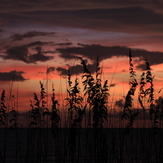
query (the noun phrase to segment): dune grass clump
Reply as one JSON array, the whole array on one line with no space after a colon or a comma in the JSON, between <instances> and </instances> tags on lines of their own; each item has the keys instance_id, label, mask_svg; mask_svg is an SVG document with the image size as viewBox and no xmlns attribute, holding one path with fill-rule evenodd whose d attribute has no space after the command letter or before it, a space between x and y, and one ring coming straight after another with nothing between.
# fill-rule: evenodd
<instances>
[{"instance_id":1,"label":"dune grass clump","mask_svg":"<svg viewBox=\"0 0 163 163\"><path fill-rule=\"evenodd\" d=\"M36 103L32 104L32 100L30 105L32 109L31 112L31 116L32 120L30 124L30 127L35 128L40 127L44 125L44 122L41 118L40 108L41 110L40 105L40 103L38 97L36 93L34 93L34 98L35 102Z\"/></svg>"},{"instance_id":2,"label":"dune grass clump","mask_svg":"<svg viewBox=\"0 0 163 163\"><path fill-rule=\"evenodd\" d=\"M33 97L34 101L30 100L31 114L31 121L29 125L30 125L30 129L28 133L28 142L26 154L26 158L27 162L35 161L40 162L40 163L45 161L47 158L47 149L42 147L46 147L46 140L42 129L46 127L46 123L44 115L45 112L49 111L47 107L46 108L46 103L45 99L46 97L46 93L44 87L44 86L40 81L40 86L41 92L40 90L40 94L39 98L35 92Z\"/></svg>"},{"instance_id":3,"label":"dune grass clump","mask_svg":"<svg viewBox=\"0 0 163 163\"><path fill-rule=\"evenodd\" d=\"M68 72L68 90L67 88L68 97L65 99L67 102L68 111L69 125L70 130L68 140L68 148L70 153L71 161L74 162L77 156L76 157L77 151L77 139L80 138L80 128L82 128L83 117L85 113L85 108L83 105L83 99L81 95L80 94L79 82L77 78L75 80L74 86L72 86L72 84L70 70ZM79 152L78 153L79 155Z\"/></svg>"},{"instance_id":4,"label":"dune grass clump","mask_svg":"<svg viewBox=\"0 0 163 163\"><path fill-rule=\"evenodd\" d=\"M106 80L102 86L101 75L99 64L98 58L97 57L96 72L96 77L94 78L91 73L88 69L85 62L82 58L80 58L82 66L83 66L83 73L82 77L83 81L82 81L84 88L84 95L87 96L87 102L89 106L88 107L92 110L93 114L93 125L92 123L93 128L103 128L105 120L107 120L108 108L108 98L109 94L108 91L109 91L107 83L108 81Z\"/></svg>"},{"instance_id":5,"label":"dune grass clump","mask_svg":"<svg viewBox=\"0 0 163 163\"><path fill-rule=\"evenodd\" d=\"M138 100L144 112L146 111L146 109L144 105L144 102L143 102L147 96L147 103L149 103L149 108L150 118L152 122L153 120L153 128L158 128L159 126L160 111L159 107L160 109L159 103L157 106L155 103L154 86L153 82L154 76L152 76L152 74L151 70L150 65L147 59L145 59L146 70L147 71L142 73L140 83L140 87L138 96ZM144 119L145 121L145 116Z\"/></svg>"},{"instance_id":6,"label":"dune grass clump","mask_svg":"<svg viewBox=\"0 0 163 163\"><path fill-rule=\"evenodd\" d=\"M77 78L75 80L74 86L72 86L71 76L69 72L68 77L68 84L69 88L67 89L68 95L69 96L65 99L68 103L67 102L69 116L70 120L70 127L75 128L81 128L82 124L83 116L85 113L85 107L83 107L83 99L81 95L80 94L79 82Z\"/></svg>"},{"instance_id":7,"label":"dune grass clump","mask_svg":"<svg viewBox=\"0 0 163 163\"><path fill-rule=\"evenodd\" d=\"M109 91L108 80L104 81L104 84L101 78L101 73L102 75L101 69L99 65L99 57L97 57L96 66L95 77L93 77L93 76L90 71L89 71L85 62L86 61L81 58L80 58L82 66L83 66L83 72L82 79L83 79L82 83L84 87L84 94L87 103L86 106L93 115L89 115L88 120L90 124L92 121L93 133L93 161L96 162L107 162L108 160L108 142L106 133L103 133L101 129L107 124L104 123L108 121L108 103Z\"/></svg>"},{"instance_id":8,"label":"dune grass clump","mask_svg":"<svg viewBox=\"0 0 163 163\"><path fill-rule=\"evenodd\" d=\"M19 114L18 109L18 103L15 102L15 96L10 96L8 107L6 107L6 103L5 90L2 91L0 105L0 127L4 127L3 142L0 151L0 162L4 163L10 159L8 149L10 139L11 135L15 150L13 159L15 159L17 163L21 158L21 162L37 162L41 163L52 162L73 162L71 163L89 162L100 163L117 162L121 163L128 162L158 162L162 161L162 133L156 134L157 129L161 131L163 116L163 100L160 96L158 100L155 100L154 87L154 77L152 74L150 66L147 60L145 59L146 71L141 74L139 83L136 77L136 73L134 69L133 60L131 51L129 51L129 89L126 95L122 113L122 118L118 119L118 123L124 122L125 124L124 128L113 129L118 124L113 124L117 119L113 122L112 119L119 117L120 113L110 114L111 119L108 123L109 107L108 101L109 97L109 91L108 80L102 81L102 71L99 64L99 57L97 60L95 71L95 75L89 70L85 60L80 58L81 64L83 68L83 73L81 77L81 86L79 78L76 77L73 82L69 69L67 83L67 97L64 99L67 105L62 109L67 109L66 115L61 116L60 107L55 93L54 84L52 85L51 106L48 103L48 97L42 82L40 82L40 93L38 94L34 93L33 100L30 101L31 110L30 115L29 129L27 129L27 138L25 144L19 136L22 133L17 129L23 126L18 121ZM138 108L134 108L134 102L136 94L138 98ZM143 121L143 122L143 130L139 129L139 123ZM25 155L23 154L22 149L23 145L26 146ZM149 123L153 129L144 129ZM145 113L148 109L149 111L148 118L146 113ZM141 118L140 113L144 113ZM66 124L61 128L64 123ZM111 125L113 128L109 128ZM61 117L66 117L65 119Z\"/></svg>"},{"instance_id":9,"label":"dune grass clump","mask_svg":"<svg viewBox=\"0 0 163 163\"><path fill-rule=\"evenodd\" d=\"M47 107L46 106L46 100L45 102L46 93L43 85L40 81L40 89L41 87L40 96L40 100L38 97L36 93L34 93L34 105L32 101L30 101L31 103L30 105L32 109L31 112L31 117L32 119L30 123L30 127L35 128L44 127L45 125L44 114L42 113L49 111Z\"/></svg>"}]
</instances>

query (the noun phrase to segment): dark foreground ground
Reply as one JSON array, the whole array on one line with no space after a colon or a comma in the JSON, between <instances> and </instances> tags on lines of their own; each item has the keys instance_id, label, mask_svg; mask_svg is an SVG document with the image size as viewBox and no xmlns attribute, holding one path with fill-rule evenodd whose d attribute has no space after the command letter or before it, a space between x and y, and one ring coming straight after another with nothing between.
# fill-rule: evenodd
<instances>
[{"instance_id":1,"label":"dark foreground ground","mask_svg":"<svg viewBox=\"0 0 163 163\"><path fill-rule=\"evenodd\" d=\"M35 129L37 130L25 129L0 129L0 162L12 163L38 163L36 162L43 163L95 163L163 163L163 129L160 129L157 131L153 129L143 129L145 128L137 129L133 129L126 133L124 129L95 129L97 130L89 129L59 129L54 136L51 132L51 129Z\"/></svg>"}]
</instances>

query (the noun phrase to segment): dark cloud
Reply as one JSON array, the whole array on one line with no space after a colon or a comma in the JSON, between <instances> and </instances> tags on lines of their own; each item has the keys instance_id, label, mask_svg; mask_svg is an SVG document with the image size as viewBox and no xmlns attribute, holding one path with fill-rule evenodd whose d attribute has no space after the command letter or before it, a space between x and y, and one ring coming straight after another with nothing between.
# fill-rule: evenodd
<instances>
[{"instance_id":1,"label":"dark cloud","mask_svg":"<svg viewBox=\"0 0 163 163\"><path fill-rule=\"evenodd\" d=\"M47 45L50 45L54 42L47 42L35 41L36 42L32 42L24 46L28 47L39 46Z\"/></svg>"},{"instance_id":2,"label":"dark cloud","mask_svg":"<svg viewBox=\"0 0 163 163\"><path fill-rule=\"evenodd\" d=\"M148 32L154 32L158 33L163 25L163 16L159 14L154 13L153 11L140 8L116 8L114 9L99 9L67 11L57 11L41 13L41 12L38 14L44 14L48 16L51 16L48 14L54 15L54 18L52 15L51 20L52 21L59 23L57 24L59 25L67 27L71 27L88 29L101 30L107 31L128 32L143 33L143 32L147 33ZM153 24L154 24L156 25L154 27ZM151 27L152 24L153 27Z\"/></svg>"},{"instance_id":3,"label":"dark cloud","mask_svg":"<svg viewBox=\"0 0 163 163\"><path fill-rule=\"evenodd\" d=\"M5 22L9 27L13 28L13 26L17 27L20 25L44 25L64 27L73 27L78 28L91 29L103 31L125 32L128 33L139 33L143 34L150 33L163 34L162 27L163 29L163 3L159 0L142 0L144 1L128 0L123 1L119 0L109 1L103 0L98 1L96 0L83 0L82 2L70 0L70 1L51 0L45 1L46 0L36 1L22 1L14 2L14 4L12 0L8 0L0 3L0 7L1 9L0 13L2 22Z\"/></svg>"},{"instance_id":4,"label":"dark cloud","mask_svg":"<svg viewBox=\"0 0 163 163\"><path fill-rule=\"evenodd\" d=\"M4 32L4 30L0 29L0 33Z\"/></svg>"},{"instance_id":5,"label":"dark cloud","mask_svg":"<svg viewBox=\"0 0 163 163\"><path fill-rule=\"evenodd\" d=\"M37 24L46 24L54 26L79 28L88 29L107 31L125 32L130 33L134 32L135 33L142 33L140 34L149 33L153 33L162 34L163 22L163 14L159 12L155 12L152 8L143 7L140 5L130 6L132 5L121 5L124 7L120 7L120 0L119 3L115 4L114 7L109 7L110 3L106 5L101 8L87 8L89 9L83 8L79 9L71 7L71 10L63 9L65 10L58 10L53 8L53 10L49 10L48 8L44 8L44 10L37 10L37 8L34 10L24 10L20 12L15 11L10 13L10 17L7 17L6 13L1 13L1 17L5 20L10 22L13 26L17 26L19 24L24 24L28 23ZM129 3L129 1L126 2Z\"/></svg>"},{"instance_id":6,"label":"dark cloud","mask_svg":"<svg viewBox=\"0 0 163 163\"><path fill-rule=\"evenodd\" d=\"M113 87L117 84L114 83L112 84L110 84L109 87Z\"/></svg>"},{"instance_id":7,"label":"dark cloud","mask_svg":"<svg viewBox=\"0 0 163 163\"><path fill-rule=\"evenodd\" d=\"M28 58L30 63L35 63L39 61L43 62L53 59L53 56L45 56L42 52L42 48L40 47L36 47L37 53L35 54L29 55L29 57Z\"/></svg>"},{"instance_id":8,"label":"dark cloud","mask_svg":"<svg viewBox=\"0 0 163 163\"><path fill-rule=\"evenodd\" d=\"M60 48L59 48L55 51L57 51L62 54L59 56L66 59L72 59L76 58L76 54L79 54L90 59L94 61L97 59L97 56L101 56L98 58L101 60L113 57L114 56L128 56L128 54L129 48L125 47L115 46L111 47L98 45L85 45L79 44L83 46L77 47Z\"/></svg>"},{"instance_id":9,"label":"dark cloud","mask_svg":"<svg viewBox=\"0 0 163 163\"><path fill-rule=\"evenodd\" d=\"M83 68L82 65L78 65L70 67L70 71L71 75L79 74L83 72ZM90 65L89 66L90 68Z\"/></svg>"},{"instance_id":10,"label":"dark cloud","mask_svg":"<svg viewBox=\"0 0 163 163\"><path fill-rule=\"evenodd\" d=\"M42 52L45 53L43 54L53 53L53 54L57 52L55 51L50 51L52 50L48 51L50 50Z\"/></svg>"},{"instance_id":11,"label":"dark cloud","mask_svg":"<svg viewBox=\"0 0 163 163\"><path fill-rule=\"evenodd\" d=\"M129 48L124 46L114 46L110 47L108 46L94 45L96 44L91 45L87 45L79 44L81 46L76 47L60 48L59 48L55 51L57 51L60 53L60 57L67 59L75 59L77 54L90 59L94 62L96 59L98 55L101 62L102 60L111 58L114 56L120 57L127 56L128 56L129 52ZM147 59L150 64L150 65L154 65L163 63L163 52L149 51L141 49L131 49L133 58L134 57L139 57L141 60L146 59Z\"/></svg>"},{"instance_id":12,"label":"dark cloud","mask_svg":"<svg viewBox=\"0 0 163 163\"><path fill-rule=\"evenodd\" d=\"M57 43L53 45L64 46L69 46L73 44L71 42L67 42L65 43Z\"/></svg>"},{"instance_id":13,"label":"dark cloud","mask_svg":"<svg viewBox=\"0 0 163 163\"><path fill-rule=\"evenodd\" d=\"M38 73L40 74L44 74L44 72L39 71Z\"/></svg>"},{"instance_id":14,"label":"dark cloud","mask_svg":"<svg viewBox=\"0 0 163 163\"><path fill-rule=\"evenodd\" d=\"M69 68L71 76L72 75L77 75L83 73L83 66L81 65L76 65L74 66L70 66ZM96 62L92 63L94 64L87 64L87 67L90 72L93 73L96 71ZM68 69L62 68L63 67L58 67L56 70L60 72L60 75L67 75ZM85 63L87 63L86 61Z\"/></svg>"},{"instance_id":15,"label":"dark cloud","mask_svg":"<svg viewBox=\"0 0 163 163\"><path fill-rule=\"evenodd\" d=\"M13 70L15 71L5 72L0 72L0 81L24 81L28 79L25 79L22 75L25 73L23 71L19 71Z\"/></svg>"},{"instance_id":16,"label":"dark cloud","mask_svg":"<svg viewBox=\"0 0 163 163\"><path fill-rule=\"evenodd\" d=\"M36 54L29 54L28 48L31 47L38 45L42 45L46 43L41 42L37 41L39 42L34 42L29 44L20 46L10 47L6 49L6 55L0 55L0 57L4 59L5 60L10 59L14 60L18 60L22 61L26 63L35 63L39 61L43 62L53 59L53 56L47 56L43 54L42 49L41 47L37 47L35 48L37 52Z\"/></svg>"},{"instance_id":17,"label":"dark cloud","mask_svg":"<svg viewBox=\"0 0 163 163\"><path fill-rule=\"evenodd\" d=\"M68 70L64 68L60 67L59 66L56 70L61 73L59 74L62 76L66 76L68 74Z\"/></svg>"},{"instance_id":18,"label":"dark cloud","mask_svg":"<svg viewBox=\"0 0 163 163\"><path fill-rule=\"evenodd\" d=\"M28 32L21 34L16 33L11 36L10 38L14 41L18 41L22 40L26 38L30 38L38 36L47 36L56 34L53 32L48 32L50 33L46 32L32 31L28 31Z\"/></svg>"},{"instance_id":19,"label":"dark cloud","mask_svg":"<svg viewBox=\"0 0 163 163\"><path fill-rule=\"evenodd\" d=\"M12 11L10 12L21 11L43 11L43 9L46 10L50 11L53 10L77 10L82 9L105 8L119 8L128 7L141 6L146 8L150 8L154 10L157 6L157 10L163 6L161 0L154 1L152 0L134 1L136 0L123 0L125 1L117 0L112 1L110 0L99 0L101 1L95 0L89 0L77 1L71 0L67 1L53 0L41 0L23 1L15 1L15 3L13 3L13 0L5 0L7 1L2 1L0 5L2 7L2 11L9 11L6 9L10 9ZM55 9L54 7L55 5Z\"/></svg>"},{"instance_id":20,"label":"dark cloud","mask_svg":"<svg viewBox=\"0 0 163 163\"><path fill-rule=\"evenodd\" d=\"M49 73L54 71L55 69L55 67L49 67L48 69L47 67L47 72L45 73L49 74Z\"/></svg>"},{"instance_id":21,"label":"dark cloud","mask_svg":"<svg viewBox=\"0 0 163 163\"><path fill-rule=\"evenodd\" d=\"M29 63L28 56L28 48L25 46L15 46L17 47L12 47L7 49L6 52L7 55L3 56L0 56L5 60L10 59L14 60L18 60L22 61L26 63Z\"/></svg>"},{"instance_id":22,"label":"dark cloud","mask_svg":"<svg viewBox=\"0 0 163 163\"><path fill-rule=\"evenodd\" d=\"M121 107L119 108L124 107L124 103L123 99L118 100L116 101L114 106L117 107Z\"/></svg>"},{"instance_id":23,"label":"dark cloud","mask_svg":"<svg viewBox=\"0 0 163 163\"><path fill-rule=\"evenodd\" d=\"M139 69L143 71L147 70L147 69L145 64L138 64L140 65L136 66L136 69Z\"/></svg>"}]
</instances>

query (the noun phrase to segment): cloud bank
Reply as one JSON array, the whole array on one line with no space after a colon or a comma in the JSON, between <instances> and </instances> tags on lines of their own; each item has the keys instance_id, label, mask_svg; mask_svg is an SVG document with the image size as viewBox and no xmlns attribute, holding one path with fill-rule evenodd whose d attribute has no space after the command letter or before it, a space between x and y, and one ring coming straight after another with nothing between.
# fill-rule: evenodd
<instances>
[{"instance_id":1,"label":"cloud bank","mask_svg":"<svg viewBox=\"0 0 163 163\"><path fill-rule=\"evenodd\" d=\"M107 59L109 59L115 56L118 57L128 57L129 51L129 47L121 46L103 46L95 44L89 45L77 44L81 46L76 47L58 48L56 51L60 53L60 57L68 60L72 59L76 59L77 58L76 54L81 55L85 58L87 58L93 61L94 63L96 60L97 56L99 56L100 61ZM151 66L153 65L162 64L163 62L162 55L163 57L163 52L151 51L149 51L141 49L131 49L133 58L134 57L139 57L140 60L147 59ZM138 68L143 69L144 69L144 67L143 65L139 65Z\"/></svg>"},{"instance_id":2,"label":"cloud bank","mask_svg":"<svg viewBox=\"0 0 163 163\"><path fill-rule=\"evenodd\" d=\"M28 24L35 25L45 25L64 27L80 28L93 30L106 31L113 31L120 32L133 33L150 34L163 35L163 30L162 32L163 24L163 3L160 1L156 1L148 0L140 1L128 0L122 1L118 0L112 1L107 1L103 0L99 1L85 0L81 2L75 2L71 0L67 2L65 1L60 2L59 0L46 2L45 0L39 1L32 1L12 2L12 0L8 0L0 3L1 11L0 10L1 18L1 22L7 24L14 26L22 25L24 26ZM22 39L22 37L30 37L34 34L29 33L24 35L14 35L13 37L17 39ZM42 33L35 33L36 35L39 34L40 35Z\"/></svg>"},{"instance_id":3,"label":"cloud bank","mask_svg":"<svg viewBox=\"0 0 163 163\"><path fill-rule=\"evenodd\" d=\"M22 81L28 80L24 78L23 75L25 72L21 71L19 71L13 70L15 71L5 72L0 72L0 81L19 81L24 82Z\"/></svg>"},{"instance_id":4,"label":"cloud bank","mask_svg":"<svg viewBox=\"0 0 163 163\"><path fill-rule=\"evenodd\" d=\"M22 61L29 64L32 63L37 63L38 61L43 62L45 62L54 58L53 56L48 56L43 53L41 46L45 44L49 44L47 42L43 42L37 41L38 42L33 42L29 44L20 46L8 47L6 49L6 55L0 55L1 58L5 60L15 60ZM36 53L34 54L29 54L29 48L33 47L31 48L35 47Z\"/></svg>"},{"instance_id":5,"label":"cloud bank","mask_svg":"<svg viewBox=\"0 0 163 163\"><path fill-rule=\"evenodd\" d=\"M26 38L30 38L40 36L47 36L56 34L53 32L48 32L50 33L46 32L32 31L28 31L28 32L21 34L16 33L10 36L10 38L14 41L18 41L22 40Z\"/></svg>"}]
</instances>

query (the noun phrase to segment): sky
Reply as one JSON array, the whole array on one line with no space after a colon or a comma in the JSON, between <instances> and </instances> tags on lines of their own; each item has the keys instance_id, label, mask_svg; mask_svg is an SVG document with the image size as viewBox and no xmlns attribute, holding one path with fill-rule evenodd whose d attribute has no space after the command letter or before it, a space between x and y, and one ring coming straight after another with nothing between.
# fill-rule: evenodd
<instances>
[{"instance_id":1,"label":"sky","mask_svg":"<svg viewBox=\"0 0 163 163\"><path fill-rule=\"evenodd\" d=\"M1 93L5 89L7 94L12 94L16 96L18 103L18 108L21 113L30 109L30 102L33 98L34 91L39 94L40 88L39 82L41 81L44 85L47 93L51 94L52 82L54 85L57 99L64 99L66 96L66 85L67 71L70 67L72 77L81 79L82 71L82 67L78 58L81 57L86 60L92 73L94 73L97 55L99 57L100 65L103 71L103 80L108 80L110 87L110 103L115 103L118 107L119 103L126 94L129 88L128 82L129 80L129 67L128 60L129 48L132 52L134 68L137 74L136 78L140 82L140 75L145 70L144 59L147 59L151 67L155 85L156 97L160 96L159 91L163 86L163 33L163 0L116 0L112 1L108 0L85 0L81 1L65 0L19 0L15 1L11 0L0 0L0 82L0 89Z\"/></svg>"}]
</instances>

